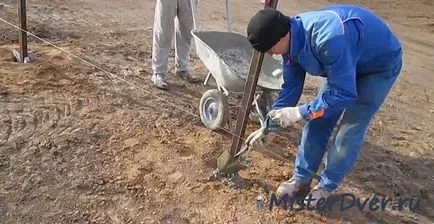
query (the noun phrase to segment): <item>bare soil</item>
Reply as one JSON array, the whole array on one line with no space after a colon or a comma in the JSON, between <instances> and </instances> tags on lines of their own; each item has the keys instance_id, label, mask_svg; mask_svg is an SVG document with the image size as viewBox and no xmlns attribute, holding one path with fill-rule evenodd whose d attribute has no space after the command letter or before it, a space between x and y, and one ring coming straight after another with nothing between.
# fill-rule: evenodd
<instances>
[{"instance_id":1,"label":"bare soil","mask_svg":"<svg viewBox=\"0 0 434 224\"><path fill-rule=\"evenodd\" d=\"M189 84L170 73L169 82L172 88L168 91L161 91L153 87L150 80L153 12L155 1L111 0L81 0L75 1L47 0L28 1L28 30L72 54L65 53L33 37L29 37L29 49L36 53L37 60L29 65L12 61L12 49L18 49L18 31L0 20L0 223L290 223L432 223L434 219L434 88L434 65L434 3L428 0L348 1L310 1L292 0L280 1L278 8L290 15L332 3L354 3L367 6L384 17L401 38L405 53L405 63L401 77L370 127L359 159L353 171L336 194L351 193L359 197L380 196L392 198L411 197L420 199L421 212L390 210L376 212L360 211L355 208L340 213L336 207L332 211L321 213L305 211L259 210L255 208L257 195L264 194L266 205L278 184L290 176L301 131L300 125L271 137L272 153L254 150L249 153L249 167L234 181L212 178L217 156L230 147L231 137L228 133L208 131L199 120L198 107L201 95L214 85ZM225 5L223 0L200 1L200 24L201 29L226 30ZM249 18L262 7L259 1L235 0L231 4L235 32L244 32ZM1 1L0 18L17 24L17 9L14 0ZM192 49L191 64L193 71L204 80L207 71ZM315 96L319 80L309 78L302 100ZM250 122L246 134L256 129L258 125ZM237 107L237 100L231 100L231 106ZM173 57L169 60L173 71ZM236 118L236 112L232 111L232 119Z\"/></svg>"}]
</instances>

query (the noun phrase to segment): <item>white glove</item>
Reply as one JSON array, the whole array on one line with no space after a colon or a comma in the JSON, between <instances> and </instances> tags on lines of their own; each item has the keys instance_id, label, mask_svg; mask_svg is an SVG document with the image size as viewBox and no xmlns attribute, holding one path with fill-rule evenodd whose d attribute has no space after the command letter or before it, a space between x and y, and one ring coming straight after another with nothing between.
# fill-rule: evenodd
<instances>
[{"instance_id":1,"label":"white glove","mask_svg":"<svg viewBox=\"0 0 434 224\"><path fill-rule=\"evenodd\" d=\"M298 121L303 119L301 115L298 107L284 107L286 108L278 109L270 111L270 118L274 121L278 123L281 127L287 127L292 125Z\"/></svg>"}]
</instances>

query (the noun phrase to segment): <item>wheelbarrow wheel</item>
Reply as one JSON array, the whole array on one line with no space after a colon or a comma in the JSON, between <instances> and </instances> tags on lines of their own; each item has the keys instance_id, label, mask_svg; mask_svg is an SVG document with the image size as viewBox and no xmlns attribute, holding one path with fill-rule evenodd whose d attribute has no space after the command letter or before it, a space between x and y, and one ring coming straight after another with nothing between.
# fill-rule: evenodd
<instances>
[{"instance_id":1,"label":"wheelbarrow wheel","mask_svg":"<svg viewBox=\"0 0 434 224\"><path fill-rule=\"evenodd\" d=\"M227 96L217 89L212 89L205 92L202 96L200 101L199 110L200 116L203 124L209 129L214 131L226 124L229 118L229 109Z\"/></svg>"}]
</instances>

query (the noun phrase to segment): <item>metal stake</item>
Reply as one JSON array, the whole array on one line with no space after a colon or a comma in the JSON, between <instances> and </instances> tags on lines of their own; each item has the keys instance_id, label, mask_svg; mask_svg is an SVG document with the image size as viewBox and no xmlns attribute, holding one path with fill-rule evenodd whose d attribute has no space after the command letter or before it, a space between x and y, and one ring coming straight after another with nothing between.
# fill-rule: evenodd
<instances>
[{"instance_id":1,"label":"metal stake","mask_svg":"<svg viewBox=\"0 0 434 224\"><path fill-rule=\"evenodd\" d=\"M241 110L238 114L235 132L232 141L231 149L230 151L231 155L235 155L239 150L241 148L242 142L240 137L244 135L247 123L248 116L250 111L258 80L264 58L264 54L254 50L252 58L248 77L245 86L241 104ZM271 0L269 4L265 6L265 8L269 7L273 8L277 7L278 0Z\"/></svg>"},{"instance_id":2,"label":"metal stake","mask_svg":"<svg viewBox=\"0 0 434 224\"><path fill-rule=\"evenodd\" d=\"M255 51L252 57L249 73L244 90L244 93L242 98L240 111L238 114L236 126L234 134L236 134L232 138L232 143L230 151L231 155L235 155L238 151L243 143L240 137L243 136L246 128L248 117L255 92L257 83L261 69L262 64L264 56L264 54L259 52Z\"/></svg>"},{"instance_id":3,"label":"metal stake","mask_svg":"<svg viewBox=\"0 0 434 224\"><path fill-rule=\"evenodd\" d=\"M230 8L230 4L229 0L226 0L226 12L227 22L227 26L228 32L232 32L233 28L232 27L232 23Z\"/></svg>"},{"instance_id":4,"label":"metal stake","mask_svg":"<svg viewBox=\"0 0 434 224\"><path fill-rule=\"evenodd\" d=\"M244 93L242 99L241 106L241 110L238 114L235 131L232 138L232 142L231 147L229 152L225 151L218 159L218 168L221 170L231 167L235 167L234 169L225 169L231 172L235 172L238 166L233 165L237 163L232 160L240 149L243 142L241 138L244 136L245 131L248 119L249 112L250 112L256 88L264 57L264 54L254 50L253 55L251 61L249 72L244 89ZM269 4L264 7L268 8L270 7L275 9L277 6L278 0L271 0Z\"/></svg>"},{"instance_id":5,"label":"metal stake","mask_svg":"<svg viewBox=\"0 0 434 224\"><path fill-rule=\"evenodd\" d=\"M27 33L24 31L27 31L27 25L26 6L26 0L19 0L18 3L18 11L20 28L23 29L19 32L20 52L20 62L23 63L25 58L28 56L27 53Z\"/></svg>"}]
</instances>

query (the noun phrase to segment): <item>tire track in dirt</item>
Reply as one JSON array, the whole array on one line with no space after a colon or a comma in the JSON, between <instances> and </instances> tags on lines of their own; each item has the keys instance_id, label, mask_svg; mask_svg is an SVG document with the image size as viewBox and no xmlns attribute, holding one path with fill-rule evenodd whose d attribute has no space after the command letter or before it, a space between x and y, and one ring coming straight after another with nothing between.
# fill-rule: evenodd
<instances>
[{"instance_id":1,"label":"tire track in dirt","mask_svg":"<svg viewBox=\"0 0 434 224\"><path fill-rule=\"evenodd\" d=\"M0 134L0 144L7 144L18 140L19 139L29 139L38 134L49 133L50 136L54 134L53 131L58 125L63 126L65 122L62 122L68 118L71 112L70 111L70 104L65 104L51 105L32 107L26 107L19 103L14 105L9 105L0 112L0 116L7 118L3 120L2 124L0 128L2 134ZM55 134L61 134L71 127L66 126Z\"/></svg>"},{"instance_id":2,"label":"tire track in dirt","mask_svg":"<svg viewBox=\"0 0 434 224\"><path fill-rule=\"evenodd\" d=\"M5 144L6 141L7 143L12 133L12 122L10 116L2 115L3 119L0 126L0 140L0 144Z\"/></svg>"}]
</instances>

